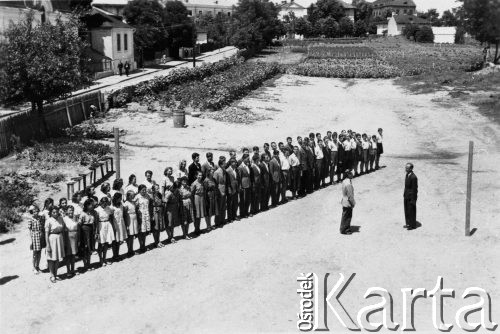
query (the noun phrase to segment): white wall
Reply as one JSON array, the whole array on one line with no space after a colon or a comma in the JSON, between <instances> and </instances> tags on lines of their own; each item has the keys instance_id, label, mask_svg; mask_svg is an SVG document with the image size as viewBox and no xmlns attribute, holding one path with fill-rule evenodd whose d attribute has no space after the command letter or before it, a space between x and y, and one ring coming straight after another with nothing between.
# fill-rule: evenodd
<instances>
[{"instance_id":1,"label":"white wall","mask_svg":"<svg viewBox=\"0 0 500 334\"><path fill-rule=\"evenodd\" d=\"M452 44L456 41L455 40L456 27L432 27L432 30L434 34L434 43L448 43Z\"/></svg>"}]
</instances>

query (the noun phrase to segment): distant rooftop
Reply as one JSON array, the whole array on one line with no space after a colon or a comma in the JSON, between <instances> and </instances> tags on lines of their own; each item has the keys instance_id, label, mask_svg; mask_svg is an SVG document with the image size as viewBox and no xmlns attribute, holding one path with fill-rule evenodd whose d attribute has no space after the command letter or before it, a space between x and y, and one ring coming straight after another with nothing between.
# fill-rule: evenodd
<instances>
[{"instance_id":1,"label":"distant rooftop","mask_svg":"<svg viewBox=\"0 0 500 334\"><path fill-rule=\"evenodd\" d=\"M416 6L413 0L377 0L373 2L373 6L375 7L394 6L401 6L416 7Z\"/></svg>"}]
</instances>

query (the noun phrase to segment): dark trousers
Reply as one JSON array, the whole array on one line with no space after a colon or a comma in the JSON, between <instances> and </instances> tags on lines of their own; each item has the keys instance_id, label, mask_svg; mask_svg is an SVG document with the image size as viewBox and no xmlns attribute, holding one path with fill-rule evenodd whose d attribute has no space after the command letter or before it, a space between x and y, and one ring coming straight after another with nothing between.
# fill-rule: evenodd
<instances>
[{"instance_id":1,"label":"dark trousers","mask_svg":"<svg viewBox=\"0 0 500 334\"><path fill-rule=\"evenodd\" d=\"M292 197L296 198L297 192L300 192L301 184L300 169L297 165L297 167L292 167L290 177L290 189L292 193Z\"/></svg>"},{"instance_id":2,"label":"dark trousers","mask_svg":"<svg viewBox=\"0 0 500 334\"><path fill-rule=\"evenodd\" d=\"M340 229L340 233L345 233L350 227L352 216L353 208L351 207L343 207L341 222Z\"/></svg>"},{"instance_id":3,"label":"dark trousers","mask_svg":"<svg viewBox=\"0 0 500 334\"><path fill-rule=\"evenodd\" d=\"M276 206L278 204L279 196L279 181L275 182L274 180L271 186L271 202L273 206Z\"/></svg>"},{"instance_id":4,"label":"dark trousers","mask_svg":"<svg viewBox=\"0 0 500 334\"><path fill-rule=\"evenodd\" d=\"M220 192L217 192L216 197L216 214L214 220L215 224L219 226L224 224L224 222L226 214L226 197L225 193L223 196Z\"/></svg>"},{"instance_id":5,"label":"dark trousers","mask_svg":"<svg viewBox=\"0 0 500 334\"><path fill-rule=\"evenodd\" d=\"M290 175L289 170L282 170L282 177L280 186L281 202L282 202L286 201L286 192L289 187L289 183Z\"/></svg>"},{"instance_id":6,"label":"dark trousers","mask_svg":"<svg viewBox=\"0 0 500 334\"><path fill-rule=\"evenodd\" d=\"M227 197L227 210L228 214L227 214L229 222L230 221L232 221L236 219L237 212L238 208L238 193L233 193L235 194L229 194Z\"/></svg>"},{"instance_id":7,"label":"dark trousers","mask_svg":"<svg viewBox=\"0 0 500 334\"><path fill-rule=\"evenodd\" d=\"M318 189L323 181L324 184L323 173L323 159L318 159L316 160L315 171L315 177L314 184L316 189Z\"/></svg>"},{"instance_id":8,"label":"dark trousers","mask_svg":"<svg viewBox=\"0 0 500 334\"><path fill-rule=\"evenodd\" d=\"M299 195L304 196L308 190L308 185L309 171L310 170L306 169L302 171L302 175L301 177Z\"/></svg>"},{"instance_id":9,"label":"dark trousers","mask_svg":"<svg viewBox=\"0 0 500 334\"><path fill-rule=\"evenodd\" d=\"M270 187L262 186L260 194L261 200L260 210L267 210L269 207Z\"/></svg>"},{"instance_id":10,"label":"dark trousers","mask_svg":"<svg viewBox=\"0 0 500 334\"><path fill-rule=\"evenodd\" d=\"M249 212L249 209L251 201L251 188L241 188L239 196L240 196L239 201L240 217L247 217Z\"/></svg>"},{"instance_id":11,"label":"dark trousers","mask_svg":"<svg viewBox=\"0 0 500 334\"><path fill-rule=\"evenodd\" d=\"M406 225L410 228L416 228L416 210L417 210L416 206L416 202L412 204L410 199L405 198L404 201L404 209Z\"/></svg>"},{"instance_id":12,"label":"dark trousers","mask_svg":"<svg viewBox=\"0 0 500 334\"><path fill-rule=\"evenodd\" d=\"M261 186L259 185L255 187L254 187L252 191L251 210L251 214L256 214L260 211L261 193Z\"/></svg>"}]
</instances>

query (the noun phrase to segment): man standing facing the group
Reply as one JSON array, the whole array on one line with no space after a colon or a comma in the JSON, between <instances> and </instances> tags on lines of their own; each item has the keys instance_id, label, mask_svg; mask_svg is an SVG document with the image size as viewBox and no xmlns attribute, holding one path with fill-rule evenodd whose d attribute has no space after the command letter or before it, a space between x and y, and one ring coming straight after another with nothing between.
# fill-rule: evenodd
<instances>
[{"instance_id":1,"label":"man standing facing the group","mask_svg":"<svg viewBox=\"0 0 500 334\"><path fill-rule=\"evenodd\" d=\"M408 230L412 230L416 228L416 204L418 192L418 180L417 176L413 172L413 163L407 163L405 167L406 173L404 193L404 209L406 225L404 227L408 229Z\"/></svg>"},{"instance_id":2,"label":"man standing facing the group","mask_svg":"<svg viewBox=\"0 0 500 334\"><path fill-rule=\"evenodd\" d=\"M340 233L343 234L348 234L346 235L352 234L350 227L352 216L353 209L355 205L354 194L354 189L352 183L353 174L350 170L346 170L345 173L347 177L342 183L342 198L341 202L343 209L340 228Z\"/></svg>"}]
</instances>

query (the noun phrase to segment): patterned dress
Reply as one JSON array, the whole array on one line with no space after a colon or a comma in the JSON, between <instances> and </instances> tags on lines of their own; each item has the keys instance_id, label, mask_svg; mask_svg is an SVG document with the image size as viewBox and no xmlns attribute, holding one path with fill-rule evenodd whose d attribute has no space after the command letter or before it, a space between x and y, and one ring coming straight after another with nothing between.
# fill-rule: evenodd
<instances>
[{"instance_id":1,"label":"patterned dress","mask_svg":"<svg viewBox=\"0 0 500 334\"><path fill-rule=\"evenodd\" d=\"M195 217L197 218L201 218L205 217L206 208L205 201L205 190L204 185L197 180L196 180L192 183L191 187L191 191L194 196Z\"/></svg>"},{"instance_id":2,"label":"patterned dress","mask_svg":"<svg viewBox=\"0 0 500 334\"><path fill-rule=\"evenodd\" d=\"M125 223L124 212L124 206L120 203L120 207L113 207L114 220L113 221L115 233L115 240L118 242L122 242L126 240L128 236L127 232L127 228Z\"/></svg>"},{"instance_id":3,"label":"patterned dress","mask_svg":"<svg viewBox=\"0 0 500 334\"><path fill-rule=\"evenodd\" d=\"M56 261L62 261L66 255L65 252L64 239L63 235L64 231L64 223L61 217L57 219L51 217L46 221L45 228L48 233L47 260ZM48 251L50 245L50 254Z\"/></svg>"},{"instance_id":4,"label":"patterned dress","mask_svg":"<svg viewBox=\"0 0 500 334\"><path fill-rule=\"evenodd\" d=\"M139 232L139 227L137 214L136 210L136 206L133 202L127 201L124 203L125 219L129 236L134 236L138 234Z\"/></svg>"},{"instance_id":5,"label":"patterned dress","mask_svg":"<svg viewBox=\"0 0 500 334\"><path fill-rule=\"evenodd\" d=\"M30 232L31 240L32 242L31 247L33 251L39 251L46 247L45 237L44 218L41 216L31 216L28 222L28 228Z\"/></svg>"},{"instance_id":6,"label":"patterned dress","mask_svg":"<svg viewBox=\"0 0 500 334\"><path fill-rule=\"evenodd\" d=\"M180 189L180 193L182 200L181 218L181 222L184 224L189 224L193 222L194 220L194 214L193 205L191 199L191 192L189 188L190 187L183 187Z\"/></svg>"},{"instance_id":7,"label":"patterned dress","mask_svg":"<svg viewBox=\"0 0 500 334\"><path fill-rule=\"evenodd\" d=\"M98 222L97 227L99 242L101 244L110 244L115 241L115 237L112 222L114 216L113 209L108 206L104 208L100 206L95 209L98 217Z\"/></svg>"},{"instance_id":8,"label":"patterned dress","mask_svg":"<svg viewBox=\"0 0 500 334\"><path fill-rule=\"evenodd\" d=\"M149 233L151 230L151 205L149 197L145 197L141 195L138 195L136 199L136 204L138 208L139 214L140 228L140 232L145 233Z\"/></svg>"},{"instance_id":9,"label":"patterned dress","mask_svg":"<svg viewBox=\"0 0 500 334\"><path fill-rule=\"evenodd\" d=\"M162 199L162 195L158 192L153 195L153 207L154 225L154 229L157 231L161 231L165 229L164 207L164 204Z\"/></svg>"},{"instance_id":10,"label":"patterned dress","mask_svg":"<svg viewBox=\"0 0 500 334\"><path fill-rule=\"evenodd\" d=\"M217 206L216 201L216 185L215 180L207 178L204 181L204 187L206 191L206 212L205 210L206 216L210 217L215 215Z\"/></svg>"}]
</instances>

